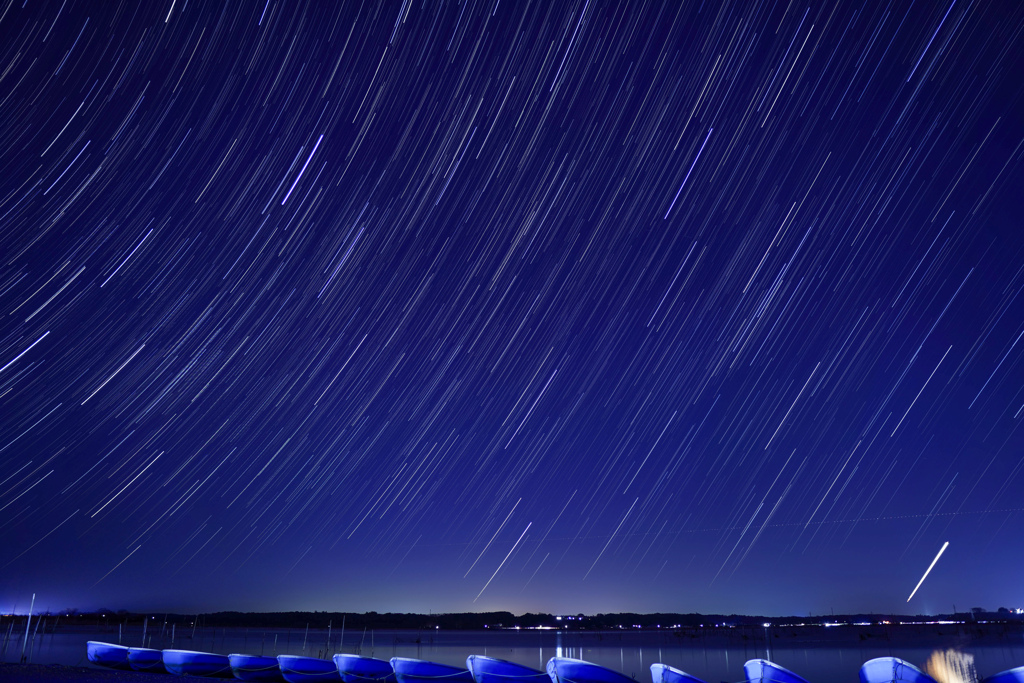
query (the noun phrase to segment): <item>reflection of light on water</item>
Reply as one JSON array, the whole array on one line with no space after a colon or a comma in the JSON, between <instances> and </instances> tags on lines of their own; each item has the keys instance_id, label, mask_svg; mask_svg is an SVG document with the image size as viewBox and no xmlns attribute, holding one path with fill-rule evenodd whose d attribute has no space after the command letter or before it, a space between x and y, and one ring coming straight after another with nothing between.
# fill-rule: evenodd
<instances>
[{"instance_id":1,"label":"reflection of light on water","mask_svg":"<svg viewBox=\"0 0 1024 683\"><path fill-rule=\"evenodd\" d=\"M563 657L562 640L562 631L558 631L556 637L556 649L555 647L556 652L555 657Z\"/></svg>"},{"instance_id":2,"label":"reflection of light on water","mask_svg":"<svg viewBox=\"0 0 1024 683\"><path fill-rule=\"evenodd\" d=\"M973 655L952 650L934 651L923 669L939 683L976 683L978 679L974 663Z\"/></svg>"}]
</instances>

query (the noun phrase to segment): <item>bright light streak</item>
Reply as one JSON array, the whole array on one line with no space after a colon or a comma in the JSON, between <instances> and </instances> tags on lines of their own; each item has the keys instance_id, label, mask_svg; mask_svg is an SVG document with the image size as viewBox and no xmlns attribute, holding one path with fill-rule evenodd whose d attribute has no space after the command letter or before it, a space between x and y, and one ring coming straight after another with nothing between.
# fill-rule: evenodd
<instances>
[{"instance_id":1,"label":"bright light streak","mask_svg":"<svg viewBox=\"0 0 1024 683\"><path fill-rule=\"evenodd\" d=\"M515 550L526 534L532 523L531 521L524 530L519 538L506 556L476 597L473 602L476 602L489 585L493 580Z\"/></svg>"},{"instance_id":2,"label":"bright light streak","mask_svg":"<svg viewBox=\"0 0 1024 683\"><path fill-rule=\"evenodd\" d=\"M18 360L23 356L44 338L51 332L48 329L44 334L24 350L17 356L2 367L0 367L0 372L4 371L11 365Z\"/></svg>"},{"instance_id":3,"label":"bright light streak","mask_svg":"<svg viewBox=\"0 0 1024 683\"><path fill-rule=\"evenodd\" d=\"M910 595L907 600L908 604L923 582L948 546L950 542L946 541L929 566L920 580Z\"/></svg>"},{"instance_id":4,"label":"bright light streak","mask_svg":"<svg viewBox=\"0 0 1024 683\"><path fill-rule=\"evenodd\" d=\"M663 219L667 219L671 212L679 196L686 184L710 136L714 129L709 127L709 131L699 151L685 177L671 204Z\"/></svg>"},{"instance_id":5,"label":"bright light streak","mask_svg":"<svg viewBox=\"0 0 1024 683\"><path fill-rule=\"evenodd\" d=\"M281 205L284 205L300 180L313 156L317 150L324 136L320 135L317 142L295 180L285 196L281 201Z\"/></svg>"}]
</instances>

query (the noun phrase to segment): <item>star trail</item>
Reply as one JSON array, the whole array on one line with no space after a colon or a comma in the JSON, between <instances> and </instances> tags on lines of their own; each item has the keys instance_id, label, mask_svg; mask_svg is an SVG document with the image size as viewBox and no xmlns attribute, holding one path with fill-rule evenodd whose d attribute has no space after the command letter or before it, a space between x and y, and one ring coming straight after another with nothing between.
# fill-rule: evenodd
<instances>
[{"instance_id":1,"label":"star trail","mask_svg":"<svg viewBox=\"0 0 1024 683\"><path fill-rule=\"evenodd\" d=\"M115 2L8 0L0 9L0 589L3 609L24 608L33 592L43 609L459 611L800 613L950 611L953 605L1023 606L1024 337L1024 6L1014 2L775 2L434 1ZM904 599L939 544L950 549L909 605Z\"/></svg>"}]
</instances>

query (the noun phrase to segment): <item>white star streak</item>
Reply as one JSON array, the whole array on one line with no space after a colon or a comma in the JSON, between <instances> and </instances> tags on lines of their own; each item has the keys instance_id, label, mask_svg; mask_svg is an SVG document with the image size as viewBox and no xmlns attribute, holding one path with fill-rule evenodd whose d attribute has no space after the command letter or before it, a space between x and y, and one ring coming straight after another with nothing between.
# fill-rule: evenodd
<instances>
[{"instance_id":1,"label":"white star streak","mask_svg":"<svg viewBox=\"0 0 1024 683\"><path fill-rule=\"evenodd\" d=\"M487 582L478 594L474 599L474 603L479 598L496 576L497 574L507 561L521 541L532 524L532 521L526 527L517 541Z\"/></svg>"},{"instance_id":2,"label":"white star streak","mask_svg":"<svg viewBox=\"0 0 1024 683\"><path fill-rule=\"evenodd\" d=\"M908 604L912 598L937 562L949 544L948 540L944 544L929 566L920 580L910 595L907 600Z\"/></svg>"},{"instance_id":3,"label":"white star streak","mask_svg":"<svg viewBox=\"0 0 1024 683\"><path fill-rule=\"evenodd\" d=\"M34 342L1 368L0 367L0 372L5 370L23 356L44 338L50 333L49 330L46 332Z\"/></svg>"},{"instance_id":4,"label":"white star streak","mask_svg":"<svg viewBox=\"0 0 1024 683\"><path fill-rule=\"evenodd\" d=\"M638 502L639 498L636 498L633 503L609 538L605 545L583 578L585 580L596 565L628 517L634 506Z\"/></svg>"}]
</instances>

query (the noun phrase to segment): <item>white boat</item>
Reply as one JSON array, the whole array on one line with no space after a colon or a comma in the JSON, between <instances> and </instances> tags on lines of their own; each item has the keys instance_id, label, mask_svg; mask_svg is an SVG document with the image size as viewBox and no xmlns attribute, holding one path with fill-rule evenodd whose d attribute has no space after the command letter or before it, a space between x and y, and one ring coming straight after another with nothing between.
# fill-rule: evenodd
<instances>
[{"instance_id":1,"label":"white boat","mask_svg":"<svg viewBox=\"0 0 1024 683\"><path fill-rule=\"evenodd\" d=\"M650 666L653 683L704 683L703 681L683 671L662 663L655 663Z\"/></svg>"},{"instance_id":2,"label":"white boat","mask_svg":"<svg viewBox=\"0 0 1024 683\"><path fill-rule=\"evenodd\" d=\"M998 673L985 679L982 683L1024 683L1024 665Z\"/></svg>"},{"instance_id":3,"label":"white boat","mask_svg":"<svg viewBox=\"0 0 1024 683\"><path fill-rule=\"evenodd\" d=\"M133 647L128 647L128 663L131 668L136 671L162 673L166 673L162 657L162 651L157 649Z\"/></svg>"},{"instance_id":4,"label":"white boat","mask_svg":"<svg viewBox=\"0 0 1024 683\"><path fill-rule=\"evenodd\" d=\"M384 660L352 654L344 654L340 653L333 656L333 660L344 683L396 683L394 671L390 663Z\"/></svg>"},{"instance_id":5,"label":"white boat","mask_svg":"<svg viewBox=\"0 0 1024 683\"><path fill-rule=\"evenodd\" d=\"M392 657L390 661L396 676L398 683L442 683L433 679L443 679L443 683L476 683L469 670L425 660L400 657Z\"/></svg>"},{"instance_id":6,"label":"white boat","mask_svg":"<svg viewBox=\"0 0 1024 683\"><path fill-rule=\"evenodd\" d=\"M744 665L744 670L748 683L808 683L805 679L779 665L764 659L755 659L747 661Z\"/></svg>"},{"instance_id":7,"label":"white boat","mask_svg":"<svg viewBox=\"0 0 1024 683\"><path fill-rule=\"evenodd\" d=\"M546 672L542 672L520 664L482 655L469 655L466 661L467 668L477 683L551 683Z\"/></svg>"},{"instance_id":8,"label":"white boat","mask_svg":"<svg viewBox=\"0 0 1024 683\"><path fill-rule=\"evenodd\" d=\"M241 654L228 654L229 663L234 677L242 681L261 682L278 682L284 680L281 674L278 658L269 656L260 656Z\"/></svg>"},{"instance_id":9,"label":"white boat","mask_svg":"<svg viewBox=\"0 0 1024 683\"><path fill-rule=\"evenodd\" d=\"M882 657L869 660L863 664L859 672L860 683L937 683L934 679L909 662L895 657Z\"/></svg>"},{"instance_id":10,"label":"white boat","mask_svg":"<svg viewBox=\"0 0 1024 683\"><path fill-rule=\"evenodd\" d=\"M336 666L332 660L326 660L310 657L287 655L279 655L277 658L282 676L289 683L316 683L322 681L342 681L341 677Z\"/></svg>"},{"instance_id":11,"label":"white boat","mask_svg":"<svg viewBox=\"0 0 1024 683\"><path fill-rule=\"evenodd\" d=\"M87 657L90 662L97 665L117 669L130 669L128 658L129 647L125 646L97 641L87 641Z\"/></svg>"},{"instance_id":12,"label":"white boat","mask_svg":"<svg viewBox=\"0 0 1024 683\"><path fill-rule=\"evenodd\" d=\"M600 665L583 660L564 657L553 657L547 662L546 670L551 679L552 683L634 683L632 678L619 672Z\"/></svg>"},{"instance_id":13,"label":"white boat","mask_svg":"<svg viewBox=\"0 0 1024 683\"><path fill-rule=\"evenodd\" d=\"M162 661L168 672L180 676L186 675L211 677L232 678L233 676L228 657L224 655L197 651L174 649L163 649L162 654Z\"/></svg>"}]
</instances>

